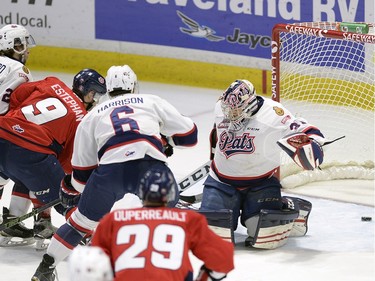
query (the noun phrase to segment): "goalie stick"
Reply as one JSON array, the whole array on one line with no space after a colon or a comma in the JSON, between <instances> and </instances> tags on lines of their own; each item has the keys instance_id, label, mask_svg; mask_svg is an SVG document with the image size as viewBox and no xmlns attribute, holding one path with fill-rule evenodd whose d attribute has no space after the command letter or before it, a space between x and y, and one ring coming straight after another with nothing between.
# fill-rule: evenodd
<instances>
[{"instance_id":1,"label":"goalie stick","mask_svg":"<svg viewBox=\"0 0 375 281\"><path fill-rule=\"evenodd\" d=\"M205 177L209 172L210 168L211 161L212 160L208 161L200 167L195 170L188 175L184 178L178 183L180 191L180 193L184 192L185 191L193 185Z\"/></svg>"},{"instance_id":2,"label":"goalie stick","mask_svg":"<svg viewBox=\"0 0 375 281\"><path fill-rule=\"evenodd\" d=\"M202 179L206 176L207 176L209 171L210 171L211 160L209 160L197 169L192 172L184 178L178 183L178 185L180 189L180 196L178 205L183 208L190 208L189 206L192 204L202 201L202 194L192 195L181 195L181 193L185 191Z\"/></svg>"},{"instance_id":3,"label":"goalie stick","mask_svg":"<svg viewBox=\"0 0 375 281\"><path fill-rule=\"evenodd\" d=\"M186 196L182 195L180 195L180 200L181 200L190 204L193 204L198 203L202 201L203 193L200 194Z\"/></svg>"},{"instance_id":4,"label":"goalie stick","mask_svg":"<svg viewBox=\"0 0 375 281\"><path fill-rule=\"evenodd\" d=\"M211 161L209 161L196 170L189 175L179 183L180 189L180 200L186 202L181 204L185 206L190 205L197 203L200 203L202 200L203 194L189 195L181 195L181 193L196 183L201 179L208 174L210 166ZM345 136L341 136L333 140L326 141L322 146L324 146L330 144L339 140L343 138L345 138Z\"/></svg>"},{"instance_id":5,"label":"goalie stick","mask_svg":"<svg viewBox=\"0 0 375 281\"><path fill-rule=\"evenodd\" d=\"M32 211L24 215L17 217L6 222L0 225L0 231L2 231L16 225L22 221L34 216L42 212L47 209L56 205L60 203L60 199L56 199L56 200L50 202L38 208L33 209Z\"/></svg>"}]
</instances>

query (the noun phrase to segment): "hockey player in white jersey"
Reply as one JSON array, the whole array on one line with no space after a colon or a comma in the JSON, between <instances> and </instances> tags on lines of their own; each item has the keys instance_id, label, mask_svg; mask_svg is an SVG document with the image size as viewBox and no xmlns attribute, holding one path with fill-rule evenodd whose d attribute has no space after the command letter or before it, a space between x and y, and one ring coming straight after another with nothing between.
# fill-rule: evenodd
<instances>
[{"instance_id":1,"label":"hockey player in white jersey","mask_svg":"<svg viewBox=\"0 0 375 281\"><path fill-rule=\"evenodd\" d=\"M29 70L25 65L29 55L29 48L35 47L35 41L25 27L14 24L10 24L0 28L0 115L5 114L8 110L9 106L10 96L14 89L18 87L21 84L27 82L32 81L32 76Z\"/></svg>"},{"instance_id":2,"label":"hockey player in white jersey","mask_svg":"<svg viewBox=\"0 0 375 281\"><path fill-rule=\"evenodd\" d=\"M42 281L54 280L54 269L55 265L69 255L72 249L78 245L85 236L90 235L100 219L110 211L116 201L122 199L126 193L136 194L138 181L145 171L153 167L165 170L170 170L166 164L167 158L164 151L162 135L166 136L171 146L180 147L193 147L197 142L197 127L191 119L180 114L175 107L160 97L153 95L136 93L137 85L137 77L129 65L109 67L106 79L108 99L102 101L91 111L84 118L77 129L72 160L73 172L72 176L66 176L62 183L61 197L63 204L74 205L79 195L78 208L73 208L67 223L61 226L54 235L43 259L32 278L33 281ZM174 205L176 201L169 204Z\"/></svg>"},{"instance_id":3,"label":"hockey player in white jersey","mask_svg":"<svg viewBox=\"0 0 375 281\"><path fill-rule=\"evenodd\" d=\"M10 95L20 84L34 80L29 70L25 65L29 57L29 49L36 45L33 37L25 27L15 24L9 24L4 26L0 30L0 115L4 115L9 110ZM31 203L27 194L23 194L23 191L19 192L16 184L13 191L21 196L12 196L12 200L9 209L5 208L1 210L4 215L0 215L0 221L11 217L20 215L19 209L24 210L29 208ZM21 245L34 243L33 231L27 228L22 224L18 224L4 231L3 235L9 237L9 241L13 237L19 237L23 239ZM4 187L10 180L5 176L0 174L0 200L2 197ZM0 244L7 245L8 241L0 240Z\"/></svg>"},{"instance_id":4,"label":"hockey player in white jersey","mask_svg":"<svg viewBox=\"0 0 375 281\"><path fill-rule=\"evenodd\" d=\"M233 211L233 223L236 230L239 217L242 225L246 226L249 237L244 241L247 246L270 249L279 247L285 243L289 235L300 236L305 235L307 228L307 220L311 207L311 203L300 198L282 197L280 181L275 174L276 170L280 165L280 146L290 154L298 165L307 169L313 169L323 162L323 151L321 147L325 140L323 135L318 128L310 124L305 120L293 116L282 104L267 98L258 96L252 83L247 80L236 80L230 85L217 102L215 109L215 124L210 136L212 151L211 157L212 161L209 175L204 184L203 198L200 210L213 210L228 209Z\"/></svg>"}]
</instances>

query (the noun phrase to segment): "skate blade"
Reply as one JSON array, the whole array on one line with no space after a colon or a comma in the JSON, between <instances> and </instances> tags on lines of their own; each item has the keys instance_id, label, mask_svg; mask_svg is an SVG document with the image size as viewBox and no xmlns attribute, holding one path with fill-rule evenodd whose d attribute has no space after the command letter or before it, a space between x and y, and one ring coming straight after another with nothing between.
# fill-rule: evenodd
<instances>
[{"instance_id":1,"label":"skate blade","mask_svg":"<svg viewBox=\"0 0 375 281\"><path fill-rule=\"evenodd\" d=\"M45 251L48 247L50 243L50 239L34 239L36 240L35 249L37 251Z\"/></svg>"},{"instance_id":2,"label":"skate blade","mask_svg":"<svg viewBox=\"0 0 375 281\"><path fill-rule=\"evenodd\" d=\"M35 243L35 239L33 237L29 238L12 237L8 237L0 236L0 247L14 247L31 245Z\"/></svg>"}]
</instances>

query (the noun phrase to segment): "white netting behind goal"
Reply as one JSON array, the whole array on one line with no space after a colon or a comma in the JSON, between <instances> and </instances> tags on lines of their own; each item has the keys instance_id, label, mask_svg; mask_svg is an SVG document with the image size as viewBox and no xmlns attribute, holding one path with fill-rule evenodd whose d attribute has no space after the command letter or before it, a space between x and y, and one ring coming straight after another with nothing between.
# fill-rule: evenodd
<instances>
[{"instance_id":1,"label":"white netting behind goal","mask_svg":"<svg viewBox=\"0 0 375 281\"><path fill-rule=\"evenodd\" d=\"M283 187L290 188L314 181L338 179L374 179L374 126L375 72L374 68L375 56L375 36L372 24L358 24L366 27L364 34L344 32L340 31L339 23L301 23L290 25L275 25L273 36L274 43L273 48L273 97L281 102L297 116L305 118L311 123L319 127L327 139L334 139L345 135L345 138L325 147L325 153L324 162L320 170L309 172L298 168L286 154L282 153L282 164L280 171Z\"/></svg>"}]
</instances>

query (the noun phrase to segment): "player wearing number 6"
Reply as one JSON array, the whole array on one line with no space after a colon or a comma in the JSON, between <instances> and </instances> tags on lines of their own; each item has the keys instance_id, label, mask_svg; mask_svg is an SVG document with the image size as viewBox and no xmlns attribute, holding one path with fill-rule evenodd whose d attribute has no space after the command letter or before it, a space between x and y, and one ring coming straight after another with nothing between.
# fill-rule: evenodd
<instances>
[{"instance_id":1,"label":"player wearing number 6","mask_svg":"<svg viewBox=\"0 0 375 281\"><path fill-rule=\"evenodd\" d=\"M176 108L165 100L157 96L137 93L137 78L135 72L127 65L122 66L113 66L108 70L106 78L108 94L98 104L95 108L88 113L78 127L75 140L72 160L73 174L66 177L62 183L61 196L63 204L74 205L75 197L80 195L78 206L72 213L66 224L60 227L53 237L42 262L38 268L32 280L54 280L53 267L70 254L71 250L79 244L83 237L90 235L102 217L110 212L115 202L123 198L126 193L136 194L139 177L152 166L165 171L170 171L166 164L167 157L165 153L162 135L164 135L171 145L178 147L193 147L197 142L197 128L192 120L178 112ZM177 197L168 203L173 206L177 201Z\"/></svg>"}]
</instances>

